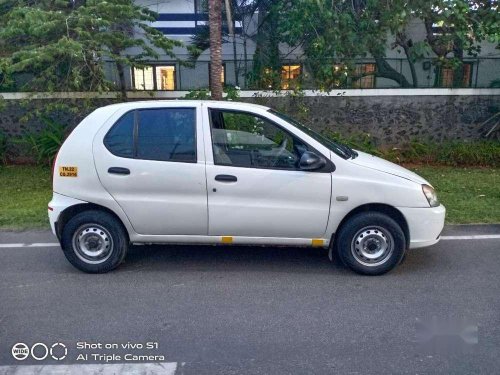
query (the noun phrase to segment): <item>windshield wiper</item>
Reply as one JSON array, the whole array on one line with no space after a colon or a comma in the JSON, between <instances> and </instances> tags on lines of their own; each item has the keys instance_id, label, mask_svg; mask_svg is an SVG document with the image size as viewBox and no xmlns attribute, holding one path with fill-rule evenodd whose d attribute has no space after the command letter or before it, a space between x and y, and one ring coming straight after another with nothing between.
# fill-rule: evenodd
<instances>
[{"instance_id":1,"label":"windshield wiper","mask_svg":"<svg viewBox=\"0 0 500 375\"><path fill-rule=\"evenodd\" d=\"M352 158L353 159L357 157L358 155L359 154L350 147L344 144L336 142L337 147L339 148L346 157L348 159Z\"/></svg>"}]
</instances>

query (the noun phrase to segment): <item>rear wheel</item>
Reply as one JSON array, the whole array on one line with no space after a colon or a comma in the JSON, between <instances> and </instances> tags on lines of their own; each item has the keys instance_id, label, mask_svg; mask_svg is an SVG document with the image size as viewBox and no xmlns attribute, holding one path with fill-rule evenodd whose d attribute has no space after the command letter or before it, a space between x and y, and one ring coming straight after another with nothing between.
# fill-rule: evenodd
<instances>
[{"instance_id":1,"label":"rear wheel","mask_svg":"<svg viewBox=\"0 0 500 375\"><path fill-rule=\"evenodd\" d=\"M342 226L336 239L336 248L338 256L345 265L357 273L369 275L378 275L383 274L389 271L399 264L405 254L406 246L406 242L404 233L398 223L388 216L384 214L376 212L358 213Z\"/></svg>"},{"instance_id":2,"label":"rear wheel","mask_svg":"<svg viewBox=\"0 0 500 375\"><path fill-rule=\"evenodd\" d=\"M102 273L107 272L117 267L124 259L128 249L128 238L122 225L115 217L108 213L101 211L92 210L79 213L69 220L63 229L61 239L61 246L66 257L71 264L82 271L90 273Z\"/></svg>"}]
</instances>

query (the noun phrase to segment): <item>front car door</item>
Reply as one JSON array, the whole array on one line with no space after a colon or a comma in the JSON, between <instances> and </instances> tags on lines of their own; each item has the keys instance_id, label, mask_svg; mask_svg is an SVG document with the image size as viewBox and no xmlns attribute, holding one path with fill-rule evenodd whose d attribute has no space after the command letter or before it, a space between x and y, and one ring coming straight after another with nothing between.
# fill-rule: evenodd
<instances>
[{"instance_id":1,"label":"front car door","mask_svg":"<svg viewBox=\"0 0 500 375\"><path fill-rule=\"evenodd\" d=\"M178 107L158 106L150 106L128 111L118 115L112 126L105 126L97 135L94 141L94 150L95 162L99 177L104 187L124 210L136 232L145 235L206 235L208 230L206 184L203 139L201 125L197 125L201 118L199 105Z\"/></svg>"},{"instance_id":2,"label":"front car door","mask_svg":"<svg viewBox=\"0 0 500 375\"><path fill-rule=\"evenodd\" d=\"M205 133L211 135L210 140L206 138L207 177L209 220L209 236L225 236L299 238L308 239L323 238L326 230L329 214L331 191L331 171L325 170L306 172L298 168L298 162L303 152L312 150L311 146L288 130L274 122L264 114L225 108L220 106L211 105L203 109Z\"/></svg>"}]
</instances>

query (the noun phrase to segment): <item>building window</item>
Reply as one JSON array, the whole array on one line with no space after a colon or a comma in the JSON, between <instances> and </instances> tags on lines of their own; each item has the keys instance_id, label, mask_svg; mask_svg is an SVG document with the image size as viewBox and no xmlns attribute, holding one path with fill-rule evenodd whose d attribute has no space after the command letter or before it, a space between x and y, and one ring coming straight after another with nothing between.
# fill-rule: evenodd
<instances>
[{"instance_id":1,"label":"building window","mask_svg":"<svg viewBox=\"0 0 500 375\"><path fill-rule=\"evenodd\" d=\"M135 68L133 69L134 79L134 88L137 90L154 90L154 86L153 67L146 67L143 69Z\"/></svg>"},{"instance_id":2,"label":"building window","mask_svg":"<svg viewBox=\"0 0 500 375\"><path fill-rule=\"evenodd\" d=\"M225 63L222 63L222 67L221 76L220 75L221 82L224 87L226 79L225 73L226 69L225 70L226 66ZM210 73L211 65L212 64L208 63L208 69L209 83L209 87L211 84L211 80Z\"/></svg>"},{"instance_id":3,"label":"building window","mask_svg":"<svg viewBox=\"0 0 500 375\"><path fill-rule=\"evenodd\" d=\"M361 78L353 79L353 88L375 88L375 79L376 65L372 63L365 63L367 64L356 65L354 75Z\"/></svg>"},{"instance_id":4,"label":"building window","mask_svg":"<svg viewBox=\"0 0 500 375\"><path fill-rule=\"evenodd\" d=\"M439 81L440 87L453 87L459 85L462 87L470 87L472 79L472 63L463 63L461 67L462 71L462 75L461 82L455 82L455 74L458 74L460 68L455 69L442 67L438 70L439 76Z\"/></svg>"},{"instance_id":5,"label":"building window","mask_svg":"<svg viewBox=\"0 0 500 375\"><path fill-rule=\"evenodd\" d=\"M156 90L164 90L171 91L176 89L175 84L176 83L175 76L176 70L174 65L169 65L165 66L155 66L156 80Z\"/></svg>"},{"instance_id":6,"label":"building window","mask_svg":"<svg viewBox=\"0 0 500 375\"><path fill-rule=\"evenodd\" d=\"M285 90L290 88L299 78L301 74L301 66L299 65L282 65L281 70L281 89Z\"/></svg>"},{"instance_id":7,"label":"building window","mask_svg":"<svg viewBox=\"0 0 500 375\"><path fill-rule=\"evenodd\" d=\"M143 69L135 68L133 70L133 86L135 90L166 90L170 91L176 89L176 70L175 65L167 65L163 66L150 66Z\"/></svg>"}]
</instances>

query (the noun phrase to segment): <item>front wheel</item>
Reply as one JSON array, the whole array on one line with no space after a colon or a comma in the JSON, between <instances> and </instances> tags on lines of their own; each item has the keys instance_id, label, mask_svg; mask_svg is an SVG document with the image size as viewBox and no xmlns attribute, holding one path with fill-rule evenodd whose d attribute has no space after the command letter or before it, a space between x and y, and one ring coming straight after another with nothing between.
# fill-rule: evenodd
<instances>
[{"instance_id":1,"label":"front wheel","mask_svg":"<svg viewBox=\"0 0 500 375\"><path fill-rule=\"evenodd\" d=\"M82 271L90 273L102 273L107 272L115 268L123 261L128 249L128 238L124 229L120 222L110 214L102 211L91 210L82 212L70 219L63 229L61 239L61 246L66 257L71 264Z\"/></svg>"},{"instance_id":2,"label":"front wheel","mask_svg":"<svg viewBox=\"0 0 500 375\"><path fill-rule=\"evenodd\" d=\"M405 253L406 247L406 242L404 233L398 223L388 216L384 214L376 212L359 213L346 222L341 228L337 236L335 245L338 256L345 265L357 273L368 275L381 275L391 270L400 263Z\"/></svg>"}]
</instances>

